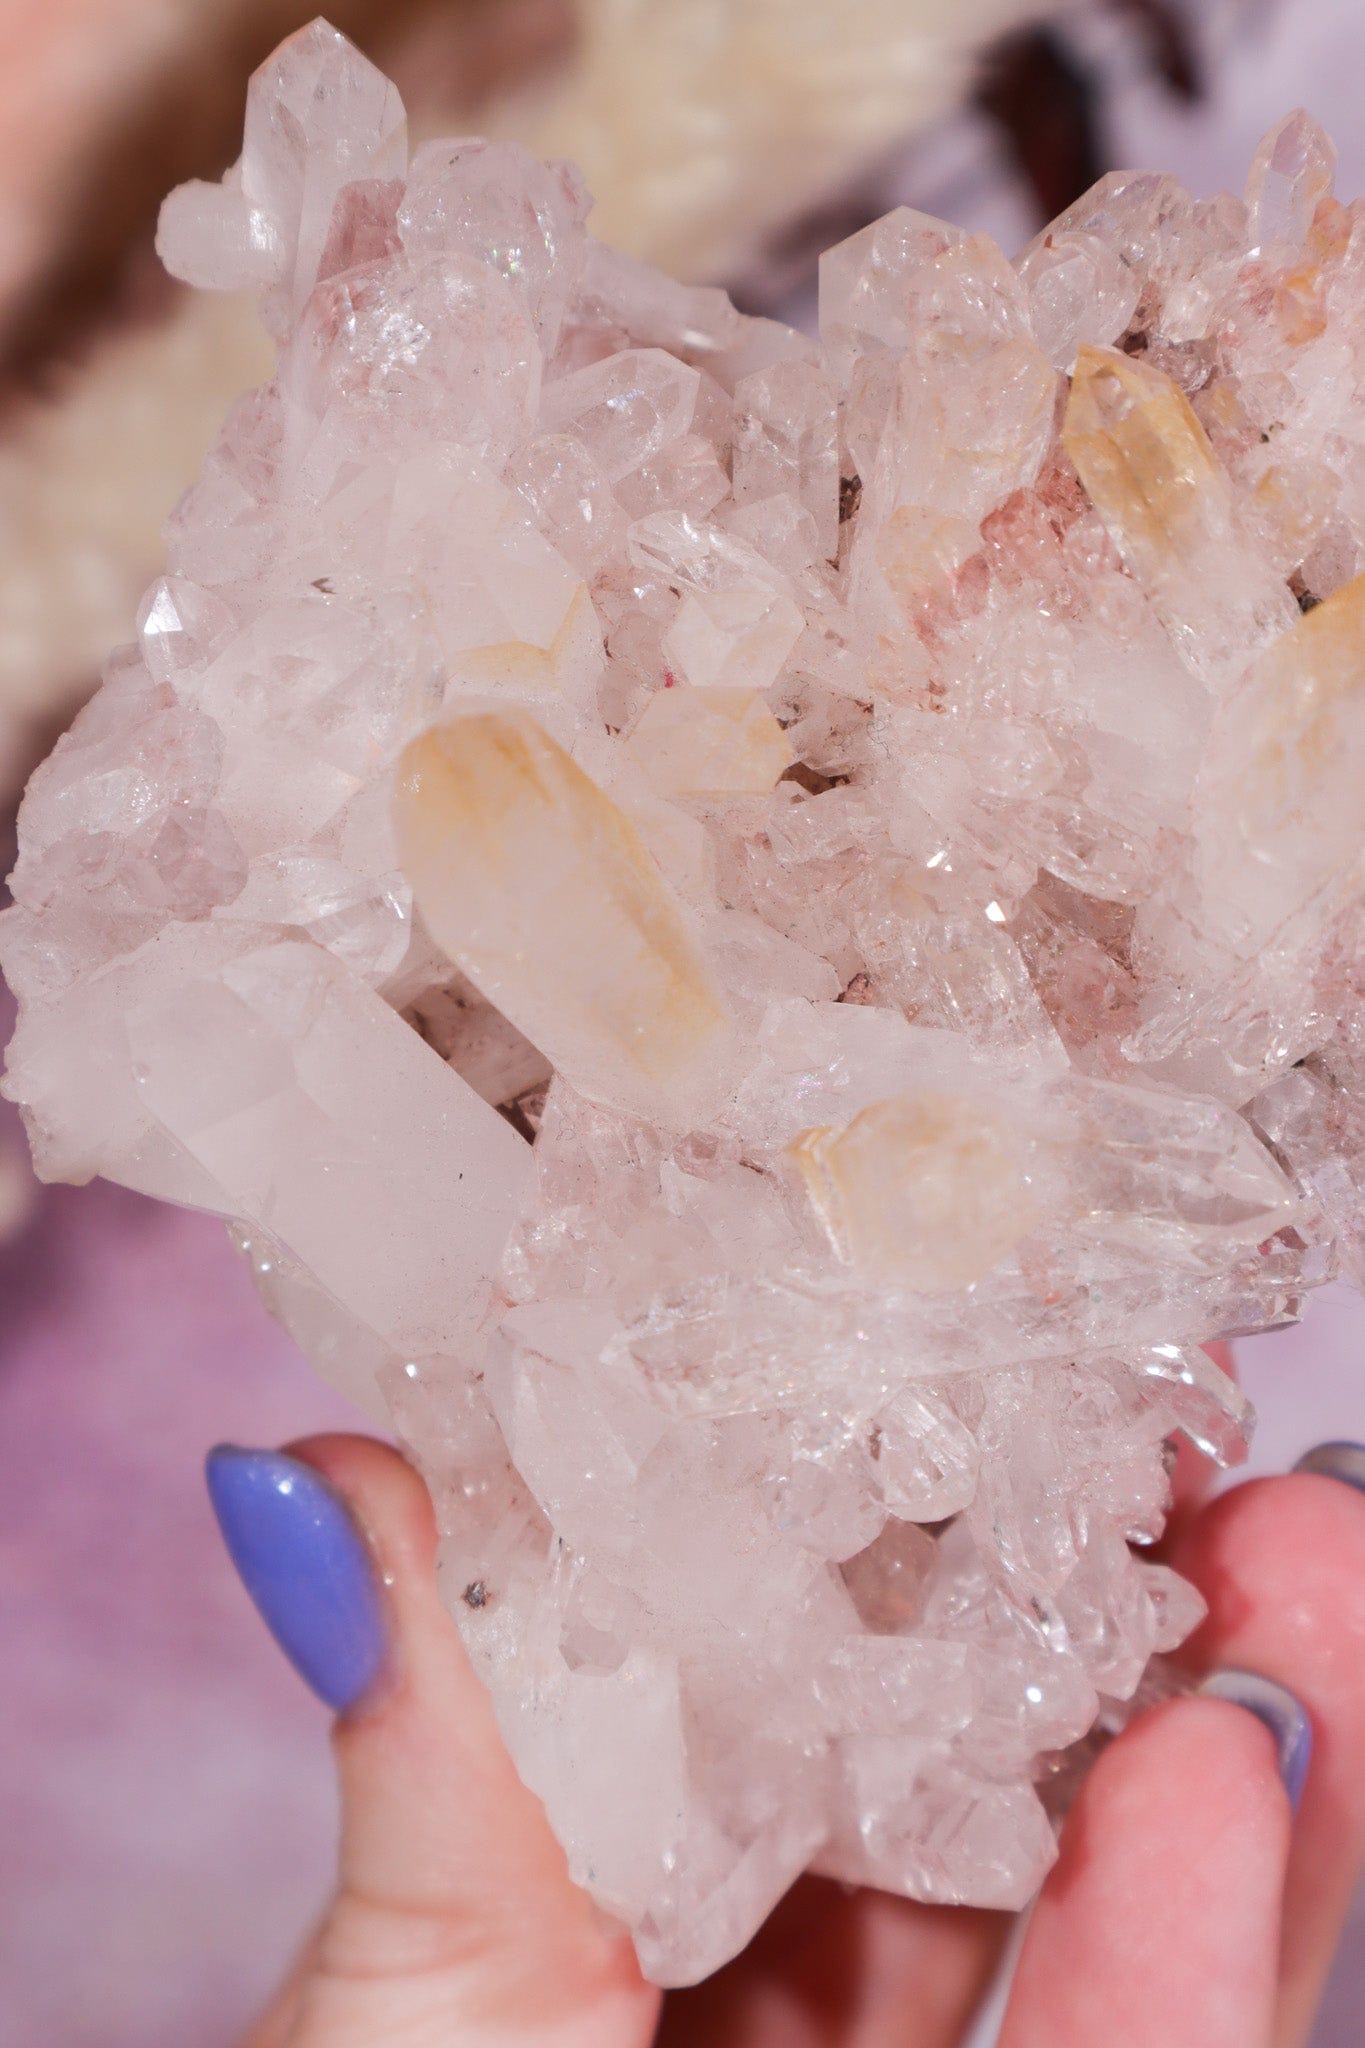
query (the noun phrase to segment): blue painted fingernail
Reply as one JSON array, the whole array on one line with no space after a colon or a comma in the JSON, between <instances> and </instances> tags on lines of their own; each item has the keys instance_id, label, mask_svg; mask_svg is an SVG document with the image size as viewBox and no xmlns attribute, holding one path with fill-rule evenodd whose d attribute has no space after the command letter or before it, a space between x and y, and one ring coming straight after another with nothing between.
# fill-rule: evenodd
<instances>
[{"instance_id":1,"label":"blue painted fingernail","mask_svg":"<svg viewBox=\"0 0 1365 2048\"><path fill-rule=\"evenodd\" d=\"M1336 1479L1365 1493L1365 1445L1343 1440L1323 1443L1306 1452L1293 1467L1294 1472L1311 1473Z\"/></svg>"},{"instance_id":2,"label":"blue painted fingernail","mask_svg":"<svg viewBox=\"0 0 1365 2048\"><path fill-rule=\"evenodd\" d=\"M1294 1811L1298 1808L1312 1755L1312 1732L1307 1713L1296 1697L1282 1686L1258 1674L1232 1667L1213 1672L1197 1689L1202 1695L1226 1700L1247 1710L1263 1723L1275 1741L1279 1771Z\"/></svg>"},{"instance_id":3,"label":"blue painted fingernail","mask_svg":"<svg viewBox=\"0 0 1365 2048\"><path fill-rule=\"evenodd\" d=\"M382 1595L369 1549L341 1497L312 1467L281 1452L248 1450L225 1444L210 1451L206 1463L207 1490L228 1550L245 1588L278 1644L313 1691L338 1713L353 1705L375 1680L384 1659L386 1634Z\"/></svg>"}]
</instances>

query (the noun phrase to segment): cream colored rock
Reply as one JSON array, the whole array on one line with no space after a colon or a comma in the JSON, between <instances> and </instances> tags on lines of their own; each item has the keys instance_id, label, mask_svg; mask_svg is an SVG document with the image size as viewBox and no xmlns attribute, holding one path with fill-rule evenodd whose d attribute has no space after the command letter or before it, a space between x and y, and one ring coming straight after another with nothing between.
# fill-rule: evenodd
<instances>
[{"instance_id":1,"label":"cream colored rock","mask_svg":"<svg viewBox=\"0 0 1365 2048\"><path fill-rule=\"evenodd\" d=\"M1290 917L1315 901L1340 902L1358 896L1365 859L1365 577L1360 575L1308 612L1265 652L1220 713L1196 796L1196 879L1208 928L1248 957Z\"/></svg>"},{"instance_id":2,"label":"cream colored rock","mask_svg":"<svg viewBox=\"0 0 1365 2048\"><path fill-rule=\"evenodd\" d=\"M623 813L528 714L490 713L451 720L410 744L400 765L397 801L399 853L431 936L483 992L586 1096L681 1123L698 1114L722 1082L729 1048L724 1004L681 914L638 835Z\"/></svg>"},{"instance_id":3,"label":"cream colored rock","mask_svg":"<svg viewBox=\"0 0 1365 2048\"><path fill-rule=\"evenodd\" d=\"M970 88L973 50L1020 21L1052 10L1020 0L962 0L950 13L928 0L851 0L837 11L783 0L736 0L722 9L694 0L668 5L656 0L580 0L576 55L549 104L530 102L534 146L546 155L573 155L604 204L602 231L612 242L684 276L733 276L760 254L769 221L791 219L819 204L898 139L951 108Z\"/></svg>"},{"instance_id":4,"label":"cream colored rock","mask_svg":"<svg viewBox=\"0 0 1365 2048\"><path fill-rule=\"evenodd\" d=\"M1188 400L1169 376L1121 352L1084 345L1076 356L1062 434L1064 445L1110 534L1185 659L1206 680L1226 687L1257 648L1292 624L1295 610L1289 591L1243 530L1231 487Z\"/></svg>"}]
</instances>

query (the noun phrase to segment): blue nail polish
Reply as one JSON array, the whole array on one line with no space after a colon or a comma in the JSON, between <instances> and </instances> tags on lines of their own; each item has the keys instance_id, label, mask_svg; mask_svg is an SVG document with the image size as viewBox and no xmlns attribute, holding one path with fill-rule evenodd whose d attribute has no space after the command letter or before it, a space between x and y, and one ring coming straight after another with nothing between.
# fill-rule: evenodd
<instances>
[{"instance_id":1,"label":"blue nail polish","mask_svg":"<svg viewBox=\"0 0 1365 2048\"><path fill-rule=\"evenodd\" d=\"M1365 1445L1343 1440L1323 1443L1306 1452L1292 1468L1297 1473L1311 1473L1336 1479L1365 1493Z\"/></svg>"},{"instance_id":2,"label":"blue nail polish","mask_svg":"<svg viewBox=\"0 0 1365 2048\"><path fill-rule=\"evenodd\" d=\"M1280 1774L1288 1794L1292 1811L1297 1811L1311 1759L1312 1731L1306 1710L1290 1691L1261 1675L1234 1668L1226 1668L1214 1672L1197 1688L1200 1694L1229 1701L1252 1713L1268 1729L1275 1743Z\"/></svg>"},{"instance_id":3,"label":"blue nail polish","mask_svg":"<svg viewBox=\"0 0 1365 2048\"><path fill-rule=\"evenodd\" d=\"M382 1594L369 1550L340 1496L313 1468L282 1453L221 1445L210 1452L206 1462L208 1491L227 1549L247 1591L281 1649L315 1693L332 1709L343 1712L363 1695L378 1673L386 1650Z\"/></svg>"}]
</instances>

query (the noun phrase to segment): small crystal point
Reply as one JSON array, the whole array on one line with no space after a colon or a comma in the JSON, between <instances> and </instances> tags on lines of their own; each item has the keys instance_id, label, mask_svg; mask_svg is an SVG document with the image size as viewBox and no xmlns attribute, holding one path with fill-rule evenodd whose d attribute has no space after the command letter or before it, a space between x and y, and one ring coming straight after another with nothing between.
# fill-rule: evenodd
<instances>
[{"instance_id":1,"label":"small crystal point","mask_svg":"<svg viewBox=\"0 0 1365 2048\"><path fill-rule=\"evenodd\" d=\"M1331 194L1337 151L1319 122L1301 108L1284 117L1267 132L1257 149L1248 174L1245 196L1250 232L1261 253L1272 260L1289 261L1303 250L1319 204Z\"/></svg>"},{"instance_id":2,"label":"small crystal point","mask_svg":"<svg viewBox=\"0 0 1365 2048\"><path fill-rule=\"evenodd\" d=\"M258 69L249 83L240 174L241 192L253 214L268 222L282 254L281 283L295 317L317 281L337 202L345 187L402 174L407 164L406 113L396 88L345 36L320 18L294 32Z\"/></svg>"},{"instance_id":3,"label":"small crystal point","mask_svg":"<svg viewBox=\"0 0 1365 2048\"><path fill-rule=\"evenodd\" d=\"M907 282L944 251L962 240L961 230L907 207L900 207L823 253L820 259L820 334L827 362L842 386L847 386L859 356L872 352L901 355L912 337L914 312L907 290Z\"/></svg>"},{"instance_id":4,"label":"small crystal point","mask_svg":"<svg viewBox=\"0 0 1365 2048\"><path fill-rule=\"evenodd\" d=\"M1077 353L1063 427L1063 440L1089 495L1138 567L1174 553L1181 528L1197 523L1209 501L1221 505L1230 495L1205 433L1183 392L1163 373L1120 351L1086 344Z\"/></svg>"},{"instance_id":5,"label":"small crystal point","mask_svg":"<svg viewBox=\"0 0 1365 2048\"><path fill-rule=\"evenodd\" d=\"M714 1092L724 1070L729 1029L722 1001L679 909L641 839L623 812L528 714L507 711L459 717L426 733L407 747L399 771L395 813L403 867L431 936L483 992L585 1095L620 1106L682 1116Z\"/></svg>"},{"instance_id":6,"label":"small crystal point","mask_svg":"<svg viewBox=\"0 0 1365 2048\"><path fill-rule=\"evenodd\" d=\"M268 214L253 206L239 187L193 179L175 189L164 199L159 213L156 240L157 255L171 275L201 290L264 290L276 281L284 261L283 241Z\"/></svg>"}]
</instances>

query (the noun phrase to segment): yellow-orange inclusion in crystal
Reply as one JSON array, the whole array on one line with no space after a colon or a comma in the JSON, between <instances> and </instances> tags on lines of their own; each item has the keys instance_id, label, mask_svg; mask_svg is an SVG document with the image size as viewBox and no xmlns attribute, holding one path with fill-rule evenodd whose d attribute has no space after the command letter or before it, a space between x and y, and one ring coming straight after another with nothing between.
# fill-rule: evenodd
<instances>
[{"instance_id":1,"label":"yellow-orange inclusion in crystal","mask_svg":"<svg viewBox=\"0 0 1365 2048\"><path fill-rule=\"evenodd\" d=\"M577 585L559 624L545 646L528 639L506 641L463 649L449 657L452 671L465 685L484 685L543 696L557 695L567 679L600 665L600 635L585 585Z\"/></svg>"},{"instance_id":2,"label":"yellow-orange inclusion in crystal","mask_svg":"<svg viewBox=\"0 0 1365 2048\"><path fill-rule=\"evenodd\" d=\"M1299 826L1325 854L1327 837L1340 842L1339 854L1365 843L1365 749L1359 736L1365 724L1365 576L1359 576L1312 609L1263 655L1243 686L1226 705L1219 735L1228 752L1219 758L1218 783L1239 823L1239 852L1274 861L1280 835ZM1315 863L1303 876L1305 894L1328 878Z\"/></svg>"},{"instance_id":3,"label":"yellow-orange inclusion in crystal","mask_svg":"<svg viewBox=\"0 0 1365 2048\"><path fill-rule=\"evenodd\" d=\"M724 1007L675 901L634 827L619 808L528 713L511 711L463 716L431 729L409 745L400 763L395 805L400 857L433 940L578 1089L596 1099L657 1114L688 1113L717 1070L727 1033Z\"/></svg>"},{"instance_id":4,"label":"yellow-orange inclusion in crystal","mask_svg":"<svg viewBox=\"0 0 1365 2048\"><path fill-rule=\"evenodd\" d=\"M1038 1210L1029 1184L1026 1142L1006 1121L965 1097L927 1094L903 1095L870 1105L843 1128L821 1127L803 1133L788 1149L838 1256L871 1277L924 1293L960 1288L978 1282L1016 1246L1032 1227Z\"/></svg>"},{"instance_id":5,"label":"yellow-orange inclusion in crystal","mask_svg":"<svg viewBox=\"0 0 1365 2048\"><path fill-rule=\"evenodd\" d=\"M1062 432L1063 442L1097 512L1188 667L1219 692L1235 681L1258 651L1291 626L1296 616L1294 600L1264 549L1239 522L1227 477L1185 395L1168 376L1122 353L1086 345L1078 351Z\"/></svg>"},{"instance_id":6,"label":"yellow-orange inclusion in crystal","mask_svg":"<svg viewBox=\"0 0 1365 2048\"><path fill-rule=\"evenodd\" d=\"M1365 582L1363 575L1332 594L1271 645L1220 707L1193 800L1195 901L1182 907L1185 920L1230 948L1234 958L1249 959L1283 929L1293 939L1292 921L1311 904L1323 918L1365 878Z\"/></svg>"},{"instance_id":7,"label":"yellow-orange inclusion in crystal","mask_svg":"<svg viewBox=\"0 0 1365 2048\"><path fill-rule=\"evenodd\" d=\"M1172 558L1178 558L1204 524L1211 505L1223 511L1229 489L1205 433L1182 391L1165 375L1121 353L1084 344L1078 352L1063 424L1063 441L1088 494L1139 580L1152 581Z\"/></svg>"}]
</instances>

